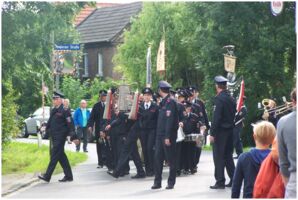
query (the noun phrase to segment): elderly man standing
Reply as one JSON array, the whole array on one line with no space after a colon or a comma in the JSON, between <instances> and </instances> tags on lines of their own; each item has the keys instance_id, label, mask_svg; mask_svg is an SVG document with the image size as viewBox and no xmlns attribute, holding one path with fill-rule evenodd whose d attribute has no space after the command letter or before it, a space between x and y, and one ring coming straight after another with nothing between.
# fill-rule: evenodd
<instances>
[{"instance_id":1,"label":"elderly man standing","mask_svg":"<svg viewBox=\"0 0 298 200\"><path fill-rule=\"evenodd\" d=\"M278 146L279 158L280 171L286 188L285 198L291 198L296 199L296 121L297 117L296 116L296 89L294 89L291 94L292 104L294 109L291 113L286 115L280 119L277 125Z\"/></svg>"},{"instance_id":2,"label":"elderly man standing","mask_svg":"<svg viewBox=\"0 0 298 200\"><path fill-rule=\"evenodd\" d=\"M77 137L80 141L82 137L83 139L83 151L85 152L89 152L87 151L88 137L88 132L87 123L90 117L90 112L91 111L87 110L87 103L85 100L81 100L79 109L78 107L74 114L74 122L76 129L76 131ZM79 152L80 150L81 143L80 143L76 145L76 151Z\"/></svg>"}]
</instances>

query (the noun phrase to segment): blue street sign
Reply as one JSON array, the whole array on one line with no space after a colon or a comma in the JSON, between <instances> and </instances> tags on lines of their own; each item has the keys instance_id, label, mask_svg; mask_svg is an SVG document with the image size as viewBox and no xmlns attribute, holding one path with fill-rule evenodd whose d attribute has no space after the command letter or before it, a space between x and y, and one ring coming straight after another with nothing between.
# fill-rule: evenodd
<instances>
[{"instance_id":1,"label":"blue street sign","mask_svg":"<svg viewBox=\"0 0 298 200\"><path fill-rule=\"evenodd\" d=\"M58 46L56 43L54 49L57 50L80 50L80 44L59 44Z\"/></svg>"}]
</instances>

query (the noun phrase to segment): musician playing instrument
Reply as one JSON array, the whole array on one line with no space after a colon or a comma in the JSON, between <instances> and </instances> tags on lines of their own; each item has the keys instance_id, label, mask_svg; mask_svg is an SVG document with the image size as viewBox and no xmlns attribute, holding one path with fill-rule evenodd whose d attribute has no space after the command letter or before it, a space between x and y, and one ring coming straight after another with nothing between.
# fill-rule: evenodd
<instances>
[{"instance_id":1,"label":"musician playing instrument","mask_svg":"<svg viewBox=\"0 0 298 200\"><path fill-rule=\"evenodd\" d=\"M178 96L177 101L178 114L179 124L183 122L185 113L185 108L184 103L186 98L188 97L185 91L184 90L181 90L177 91ZM181 175L182 161L181 163L182 151L182 141L176 141L177 142L176 147L176 168L177 176L179 176ZM177 140L178 140L179 136L177 136Z\"/></svg>"},{"instance_id":2,"label":"musician playing instrument","mask_svg":"<svg viewBox=\"0 0 298 200\"><path fill-rule=\"evenodd\" d=\"M185 134L186 139L190 136L194 134L199 134L200 130L200 126L203 125L203 124L198 115L192 112L192 103L188 102L186 102L185 108L186 112L183 121L179 123L179 126L182 126ZM183 141L182 146L182 152L185 153L182 158L183 168L186 174L190 173L193 174L197 172L196 167L196 148L196 144L195 137L193 141L190 137L188 141Z\"/></svg>"}]
</instances>

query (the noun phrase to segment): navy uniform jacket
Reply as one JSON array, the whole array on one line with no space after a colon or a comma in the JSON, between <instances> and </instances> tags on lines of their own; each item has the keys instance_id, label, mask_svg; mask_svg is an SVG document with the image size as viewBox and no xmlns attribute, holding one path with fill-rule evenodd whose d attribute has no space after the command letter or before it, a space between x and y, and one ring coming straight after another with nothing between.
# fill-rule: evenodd
<instances>
[{"instance_id":1,"label":"navy uniform jacket","mask_svg":"<svg viewBox=\"0 0 298 200\"><path fill-rule=\"evenodd\" d=\"M186 115L183 121L183 130L186 135L194 133L200 133L200 124L199 117L194 113L190 113L189 116Z\"/></svg>"},{"instance_id":2,"label":"navy uniform jacket","mask_svg":"<svg viewBox=\"0 0 298 200\"><path fill-rule=\"evenodd\" d=\"M114 118L110 123L112 131L115 136L127 136L128 132L128 128L127 124L128 120L128 115L127 115L123 112L120 111L118 115L114 114Z\"/></svg>"},{"instance_id":3,"label":"navy uniform jacket","mask_svg":"<svg viewBox=\"0 0 298 200\"><path fill-rule=\"evenodd\" d=\"M139 114L138 112L139 120L138 118L139 125L141 129L156 129L157 124L158 112L159 108L156 103L152 102L151 103L150 107L146 111L145 107L145 103L143 101L140 105L139 110Z\"/></svg>"},{"instance_id":4,"label":"navy uniform jacket","mask_svg":"<svg viewBox=\"0 0 298 200\"><path fill-rule=\"evenodd\" d=\"M247 114L247 110L246 106L242 106L239 113L236 113L235 118L235 126L240 127L244 126L243 125L243 121Z\"/></svg>"},{"instance_id":5,"label":"navy uniform jacket","mask_svg":"<svg viewBox=\"0 0 298 200\"><path fill-rule=\"evenodd\" d=\"M179 122L183 122L184 118L185 108L183 104L178 102L177 102L178 116L178 118Z\"/></svg>"},{"instance_id":6,"label":"navy uniform jacket","mask_svg":"<svg viewBox=\"0 0 298 200\"><path fill-rule=\"evenodd\" d=\"M234 119L236 111L236 103L234 99L230 95L227 90L223 90L215 97L214 102L214 109L211 127L211 135L214 136L222 131L226 131L225 130L234 128Z\"/></svg>"},{"instance_id":7,"label":"navy uniform jacket","mask_svg":"<svg viewBox=\"0 0 298 200\"><path fill-rule=\"evenodd\" d=\"M210 130L209 122L207 114L205 105L203 101L199 99L195 99L195 103L197 103L202 108L202 112L204 120L204 123L208 130L209 128Z\"/></svg>"},{"instance_id":8,"label":"navy uniform jacket","mask_svg":"<svg viewBox=\"0 0 298 200\"><path fill-rule=\"evenodd\" d=\"M51 110L50 117L48 121L46 129L47 131L46 135L47 133L48 137L49 135L54 139L58 138L60 139L65 138L68 136L74 137L74 126L70 111L71 110L65 109L64 108L62 103L58 108L54 108Z\"/></svg>"},{"instance_id":9,"label":"navy uniform jacket","mask_svg":"<svg viewBox=\"0 0 298 200\"><path fill-rule=\"evenodd\" d=\"M98 136L100 131L103 124L103 115L105 106L103 106L101 101L94 104L94 105L91 112L90 117L87 124L88 127L92 127L92 129L95 123L95 134L97 138Z\"/></svg>"},{"instance_id":10,"label":"navy uniform jacket","mask_svg":"<svg viewBox=\"0 0 298 200\"><path fill-rule=\"evenodd\" d=\"M160 136L165 136L166 139L171 139L172 141L176 141L177 136L178 124L178 115L177 104L175 100L170 97L170 95L167 95L161 102L159 112L157 126L157 135Z\"/></svg>"},{"instance_id":11,"label":"navy uniform jacket","mask_svg":"<svg viewBox=\"0 0 298 200\"><path fill-rule=\"evenodd\" d=\"M192 112L196 114L199 118L199 121L203 122L204 126L205 124L204 116L203 112L203 108L199 105L201 104L196 103L192 103L192 107L190 108L192 108Z\"/></svg>"}]
</instances>

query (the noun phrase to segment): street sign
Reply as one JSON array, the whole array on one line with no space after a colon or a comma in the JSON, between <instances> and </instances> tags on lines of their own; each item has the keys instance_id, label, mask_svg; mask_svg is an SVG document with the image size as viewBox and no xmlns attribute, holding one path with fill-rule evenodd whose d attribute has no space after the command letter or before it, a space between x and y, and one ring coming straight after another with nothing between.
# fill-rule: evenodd
<instances>
[{"instance_id":1,"label":"street sign","mask_svg":"<svg viewBox=\"0 0 298 200\"><path fill-rule=\"evenodd\" d=\"M62 50L60 51L67 50L80 50L80 44L61 44L61 45L59 44L58 46L56 43L54 49L57 50Z\"/></svg>"}]
</instances>

